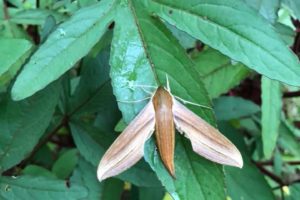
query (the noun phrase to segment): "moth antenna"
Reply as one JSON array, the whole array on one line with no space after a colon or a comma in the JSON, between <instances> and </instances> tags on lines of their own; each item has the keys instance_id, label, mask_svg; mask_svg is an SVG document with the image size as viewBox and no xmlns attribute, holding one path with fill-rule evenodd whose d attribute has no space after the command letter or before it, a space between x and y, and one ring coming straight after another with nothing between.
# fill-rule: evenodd
<instances>
[{"instance_id":1,"label":"moth antenna","mask_svg":"<svg viewBox=\"0 0 300 200\"><path fill-rule=\"evenodd\" d=\"M128 104L133 103L137 103L142 102L151 98L152 97L148 97L138 100L129 101L123 100L117 100L117 102L124 103L130 103Z\"/></svg>"},{"instance_id":2,"label":"moth antenna","mask_svg":"<svg viewBox=\"0 0 300 200\"><path fill-rule=\"evenodd\" d=\"M214 109L211 107L199 104L185 100L179 97L174 95L174 97L181 101L183 104L188 104L200 107L208 109Z\"/></svg>"}]
</instances>

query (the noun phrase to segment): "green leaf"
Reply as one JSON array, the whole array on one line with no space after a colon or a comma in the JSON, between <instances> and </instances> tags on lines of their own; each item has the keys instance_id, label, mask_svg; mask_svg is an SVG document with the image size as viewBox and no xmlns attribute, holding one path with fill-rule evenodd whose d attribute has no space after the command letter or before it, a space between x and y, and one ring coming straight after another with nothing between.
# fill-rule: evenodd
<instances>
[{"instance_id":1,"label":"green leaf","mask_svg":"<svg viewBox=\"0 0 300 200\"><path fill-rule=\"evenodd\" d=\"M80 0L78 1L80 6L82 7L94 4L98 1L96 0Z\"/></svg>"},{"instance_id":2,"label":"green leaf","mask_svg":"<svg viewBox=\"0 0 300 200\"><path fill-rule=\"evenodd\" d=\"M216 98L221 94L226 92L230 89L239 84L250 72L245 66L241 64L234 61L215 50L211 48L206 48L199 53L193 55L193 59L195 63L197 71L203 76L203 81L208 91L211 98Z\"/></svg>"},{"instance_id":3,"label":"green leaf","mask_svg":"<svg viewBox=\"0 0 300 200\"><path fill-rule=\"evenodd\" d=\"M46 18L44 23L43 24L42 29L40 35L40 37L41 43L45 42L45 41L47 38L51 33L51 32L55 30L56 24L57 23L54 17L50 15Z\"/></svg>"},{"instance_id":4,"label":"green leaf","mask_svg":"<svg viewBox=\"0 0 300 200\"><path fill-rule=\"evenodd\" d=\"M279 132L279 127L281 119L282 99L281 84L277 81L272 80L266 77L262 77L262 97L261 95L262 101L262 120L261 118L262 132L263 150L265 158L270 158L276 146L277 139Z\"/></svg>"},{"instance_id":5,"label":"green leaf","mask_svg":"<svg viewBox=\"0 0 300 200\"><path fill-rule=\"evenodd\" d=\"M224 188L224 177L222 168L218 164L214 164L207 160L194 153L189 142L182 136L177 136L174 162L175 160L175 165L176 179L174 179L169 175L161 161L158 155L154 140L152 139L146 143L145 150L145 158L152 168L156 172L158 177L167 190L173 198L175 200L196 200L225 199ZM213 193L211 189L211 188L213 188Z\"/></svg>"},{"instance_id":6,"label":"green leaf","mask_svg":"<svg viewBox=\"0 0 300 200\"><path fill-rule=\"evenodd\" d=\"M16 23L16 24L35 25L43 25L47 17L51 15L52 16L55 18L57 22L60 22L66 19L66 16L63 15L53 10L39 9L31 9L29 10L23 10L19 12L14 13L11 17L10 21Z\"/></svg>"},{"instance_id":7,"label":"green leaf","mask_svg":"<svg viewBox=\"0 0 300 200\"><path fill-rule=\"evenodd\" d=\"M72 135L75 143L79 151L84 158L94 166L98 166L101 158L104 154L106 150L112 142L116 135L112 134L113 133L107 134L103 133L99 134L99 130L91 126L87 126L86 124L75 122L70 124ZM123 180L128 181L138 186L149 187L154 187L161 186L155 175L144 162L141 161L134 166L117 177ZM96 170L95 172L94 172L96 177Z\"/></svg>"},{"instance_id":8,"label":"green leaf","mask_svg":"<svg viewBox=\"0 0 300 200\"><path fill-rule=\"evenodd\" d=\"M29 200L35 199L54 200L79 200L86 197L88 193L87 189L79 185L73 184L68 187L65 181L49 179L42 177L38 177L23 176L15 178L0 177L0 195L1 199L8 200L16 199Z\"/></svg>"},{"instance_id":9,"label":"green leaf","mask_svg":"<svg viewBox=\"0 0 300 200\"><path fill-rule=\"evenodd\" d=\"M90 135L89 133L92 131L97 131L92 127L88 127L87 125L81 124L77 122L72 122L70 125L72 136L75 144L79 151L82 156L94 166L98 165L102 155L104 154L105 150L105 149L98 144Z\"/></svg>"},{"instance_id":10,"label":"green leaf","mask_svg":"<svg viewBox=\"0 0 300 200\"><path fill-rule=\"evenodd\" d=\"M178 40L181 45L186 49L190 48L194 48L196 44L196 39L191 36L185 32L178 29L174 26L167 23L165 23L166 26Z\"/></svg>"},{"instance_id":11,"label":"green leaf","mask_svg":"<svg viewBox=\"0 0 300 200\"><path fill-rule=\"evenodd\" d=\"M300 2L297 0L283 0L281 1L285 4L291 9L298 19L300 19Z\"/></svg>"},{"instance_id":12,"label":"green leaf","mask_svg":"<svg viewBox=\"0 0 300 200\"><path fill-rule=\"evenodd\" d=\"M84 8L75 13L70 19L59 26L38 49L25 66L23 70L17 79L12 89L12 96L14 100L20 100L32 95L43 88L51 82L57 79L65 72L73 66L80 59L88 53L89 51L97 42L105 32L112 20L112 16L114 9L114 2L106 0L90 7Z\"/></svg>"},{"instance_id":13,"label":"green leaf","mask_svg":"<svg viewBox=\"0 0 300 200\"><path fill-rule=\"evenodd\" d=\"M4 2L2 1L0 1L0 19L1 21L4 17Z\"/></svg>"},{"instance_id":14,"label":"green leaf","mask_svg":"<svg viewBox=\"0 0 300 200\"><path fill-rule=\"evenodd\" d=\"M164 188L160 187L139 187L139 199L142 200L162 200L165 195L165 191Z\"/></svg>"},{"instance_id":15,"label":"green leaf","mask_svg":"<svg viewBox=\"0 0 300 200\"><path fill-rule=\"evenodd\" d=\"M216 49L235 60L242 62L250 68L268 77L291 85L300 86L300 68L299 60L285 44L274 30L273 27L260 17L250 8L241 1L231 0L224 1L220 0L212 0L208 2L207 0L174 1L170 0L156 0L154 1L147 1L150 10L169 23L186 32L210 46Z\"/></svg>"},{"instance_id":16,"label":"green leaf","mask_svg":"<svg viewBox=\"0 0 300 200\"><path fill-rule=\"evenodd\" d=\"M219 99L214 100L214 108L216 115L217 120L221 121L226 120L238 119L239 118L250 116L260 111L260 107L254 103L248 100L238 97L228 96L225 96L221 97L217 98Z\"/></svg>"},{"instance_id":17,"label":"green leaf","mask_svg":"<svg viewBox=\"0 0 300 200\"><path fill-rule=\"evenodd\" d=\"M287 121L283 120L280 125L279 130L280 134L278 139L278 143L281 148L285 149L285 152L293 155L294 157L295 155L295 159L299 159L300 157L300 145L296 138L294 134L294 127L290 126Z\"/></svg>"},{"instance_id":18,"label":"green leaf","mask_svg":"<svg viewBox=\"0 0 300 200\"><path fill-rule=\"evenodd\" d=\"M288 46L292 46L293 45L295 36L296 36L296 32L290 27L280 23L276 23L274 26L274 27L276 30L280 35L282 39Z\"/></svg>"},{"instance_id":19,"label":"green leaf","mask_svg":"<svg viewBox=\"0 0 300 200\"><path fill-rule=\"evenodd\" d=\"M226 166L225 169L225 175L226 185L228 192L228 196L233 200L239 199L248 200L260 199L269 200L274 200L274 196L270 187L267 183L264 177L252 162L248 152L247 153L247 148L243 141L239 132L227 123L224 122L219 124L220 129L238 148L242 154L244 163L244 165L242 169Z\"/></svg>"},{"instance_id":20,"label":"green leaf","mask_svg":"<svg viewBox=\"0 0 300 200\"><path fill-rule=\"evenodd\" d=\"M32 40L28 35L24 29L23 29L19 26L13 23L8 20L2 21L0 19L0 25L1 27L0 32L0 36L4 38L24 39L31 40Z\"/></svg>"},{"instance_id":21,"label":"green leaf","mask_svg":"<svg viewBox=\"0 0 300 200\"><path fill-rule=\"evenodd\" d=\"M37 165L27 165L22 171L22 175L26 175L38 177L39 176L44 176L42 177L57 179L57 177L52 172L47 169Z\"/></svg>"},{"instance_id":22,"label":"green leaf","mask_svg":"<svg viewBox=\"0 0 300 200\"><path fill-rule=\"evenodd\" d=\"M48 169L52 169L51 168L55 161L55 158L53 156L53 145L44 144L38 151L37 151L32 159L33 164L34 163L37 163L42 166ZM44 137L46 137L45 134Z\"/></svg>"},{"instance_id":23,"label":"green leaf","mask_svg":"<svg viewBox=\"0 0 300 200\"><path fill-rule=\"evenodd\" d=\"M14 76L31 52L32 48L32 43L27 40L23 39L19 39L1 38L0 41L0 58L1 62L0 73L0 85L4 84L8 81Z\"/></svg>"},{"instance_id":24,"label":"green leaf","mask_svg":"<svg viewBox=\"0 0 300 200\"><path fill-rule=\"evenodd\" d=\"M77 164L78 160L78 153L77 149L70 149L65 152L57 159L52 168L52 172L60 179L65 179L69 177L73 171Z\"/></svg>"},{"instance_id":25,"label":"green leaf","mask_svg":"<svg viewBox=\"0 0 300 200\"><path fill-rule=\"evenodd\" d=\"M289 187L289 193L286 197L285 199L288 200L297 200L299 198L300 194L300 184L298 183L296 183Z\"/></svg>"},{"instance_id":26,"label":"green leaf","mask_svg":"<svg viewBox=\"0 0 300 200\"><path fill-rule=\"evenodd\" d=\"M0 137L0 171L8 169L17 164L28 155L44 133L50 122L59 98L60 87L59 82L55 82L47 87L47 88L28 99L18 102L11 101L9 96L6 96L1 99L0 106L0 128L1 132Z\"/></svg>"},{"instance_id":27,"label":"green leaf","mask_svg":"<svg viewBox=\"0 0 300 200\"><path fill-rule=\"evenodd\" d=\"M194 63L189 59L184 50L161 21L157 18L149 17L139 1L129 2L129 5L123 4L118 7L118 13L112 47L111 65L112 67L111 74L113 85L115 95L119 101L119 107L122 112L124 121L128 123L139 111L143 107L143 103L124 104L121 101L139 100L150 95L143 91L150 88L145 87L144 90L136 85L153 85L155 77L157 76L156 84L166 84L166 74L169 79L172 93L189 101L209 106L211 104L204 86L201 82L201 78L195 69ZM184 159L175 158L175 164L182 174L176 174L176 188L172 186L174 181L165 170L164 167L160 168L155 165L160 159L159 155L152 152L155 148L154 144L145 146L145 155L146 160L155 171L163 184L174 198L198 199L203 197L212 195L217 199L225 199L223 177L221 167L203 159L199 156L193 154L189 143L186 151L179 142L176 148L183 150L180 154L189 155L193 155L191 159L197 160L194 162ZM189 108L209 122L214 123L213 114L211 110L193 106L188 106ZM203 174L209 174L214 177L213 181L205 182L198 182ZM187 178L190 174L193 176L190 186L196 189L189 189L186 185ZM217 192L213 195L208 190L209 187L214 187ZM192 170L191 166L195 167L197 165L206 167L199 167L197 171ZM134 54L132 53L134 48Z\"/></svg>"},{"instance_id":28,"label":"green leaf","mask_svg":"<svg viewBox=\"0 0 300 200\"><path fill-rule=\"evenodd\" d=\"M89 191L88 196L84 199L89 200L118 200L120 199L123 188L124 183L122 181L115 179L110 179L100 183L97 179L96 174L96 168L97 167L93 166L82 158L80 158L79 161L78 166L75 170L70 180L71 181L71 185L74 183L85 186L88 190Z\"/></svg>"},{"instance_id":29,"label":"green leaf","mask_svg":"<svg viewBox=\"0 0 300 200\"><path fill-rule=\"evenodd\" d=\"M69 113L72 113L77 115L85 113L93 113L97 112L101 113L107 110L114 116L119 117L116 103L112 91L111 83L110 79L109 74L110 67L108 63L109 57L109 51L104 51L95 57L96 58L86 57L82 62L82 73L80 77L80 82L71 100L70 107L68 110Z\"/></svg>"},{"instance_id":30,"label":"green leaf","mask_svg":"<svg viewBox=\"0 0 300 200\"><path fill-rule=\"evenodd\" d=\"M260 13L263 17L267 19L269 22L274 23L277 21L277 13L279 9L281 0L242 0L245 2Z\"/></svg>"}]
</instances>

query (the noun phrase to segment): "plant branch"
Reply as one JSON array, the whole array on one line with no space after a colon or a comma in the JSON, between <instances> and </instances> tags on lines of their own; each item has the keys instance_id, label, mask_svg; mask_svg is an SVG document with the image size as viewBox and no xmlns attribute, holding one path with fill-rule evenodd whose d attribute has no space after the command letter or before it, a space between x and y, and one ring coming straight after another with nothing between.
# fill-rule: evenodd
<instances>
[{"instance_id":1,"label":"plant branch","mask_svg":"<svg viewBox=\"0 0 300 200\"><path fill-rule=\"evenodd\" d=\"M282 186L286 185L282 179L278 176L276 175L264 168L264 166L258 163L254 162L255 164L261 172L265 175L269 177L276 182L281 186Z\"/></svg>"},{"instance_id":2,"label":"plant branch","mask_svg":"<svg viewBox=\"0 0 300 200\"><path fill-rule=\"evenodd\" d=\"M34 156L39 149L50 140L53 135L57 133L60 129L68 124L68 118L66 115L60 122L50 133L46 134L46 137L42 138L36 146L35 146L33 150L28 157L21 162L18 166L21 168L25 167L28 163Z\"/></svg>"},{"instance_id":3,"label":"plant branch","mask_svg":"<svg viewBox=\"0 0 300 200\"><path fill-rule=\"evenodd\" d=\"M283 98L288 98L299 97L300 95L300 91L295 91L297 92L287 92L283 94Z\"/></svg>"},{"instance_id":4,"label":"plant branch","mask_svg":"<svg viewBox=\"0 0 300 200\"><path fill-rule=\"evenodd\" d=\"M268 161L265 161L257 162L255 163L263 166L267 166L275 164L274 163L274 161L272 160ZM289 161L284 163L287 163L285 164L294 165L300 165L300 161Z\"/></svg>"}]
</instances>

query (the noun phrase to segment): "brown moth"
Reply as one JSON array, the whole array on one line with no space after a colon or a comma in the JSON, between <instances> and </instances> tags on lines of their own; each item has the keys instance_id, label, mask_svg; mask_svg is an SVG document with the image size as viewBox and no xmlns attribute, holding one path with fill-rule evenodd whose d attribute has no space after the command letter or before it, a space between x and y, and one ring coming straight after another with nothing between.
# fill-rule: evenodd
<instances>
[{"instance_id":1,"label":"brown moth","mask_svg":"<svg viewBox=\"0 0 300 200\"><path fill-rule=\"evenodd\" d=\"M175 131L174 124L179 132L184 133L191 142L193 150L198 154L214 162L241 168L243 164L242 156L236 147L224 136L215 128L195 114L174 98L170 91L162 87L158 87L154 93L150 101L145 107L125 129L113 143L103 156L98 167L97 176L100 181L119 174L132 166L140 160L144 153L144 143L148 140L155 130L156 142L162 161L171 175L175 178L174 158L175 136Z\"/></svg>"}]
</instances>

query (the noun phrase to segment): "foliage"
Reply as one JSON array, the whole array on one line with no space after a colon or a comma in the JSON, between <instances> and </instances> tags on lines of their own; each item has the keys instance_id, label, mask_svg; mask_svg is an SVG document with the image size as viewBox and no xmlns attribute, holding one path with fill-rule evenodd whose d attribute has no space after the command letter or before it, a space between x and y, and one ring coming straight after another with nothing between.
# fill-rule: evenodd
<instances>
[{"instance_id":1,"label":"foliage","mask_svg":"<svg viewBox=\"0 0 300 200\"><path fill-rule=\"evenodd\" d=\"M91 200L140 199L222 200L226 199L298 199L300 177L299 110L300 63L300 6L298 0L183 0L64 0L0 0L0 173L0 199L86 199ZM101 157L117 136L145 105L149 96L157 85L166 85L167 76L172 93L187 101L206 106L212 106L213 110L187 104L188 108L208 122L215 126L235 144L243 155L244 167L240 169L215 164L197 155L192 151L190 143L181 134L176 134L175 162L177 178L172 178L162 164L153 137L146 142L144 159L123 173L100 183L96 177L96 169Z\"/></svg>"}]
</instances>

